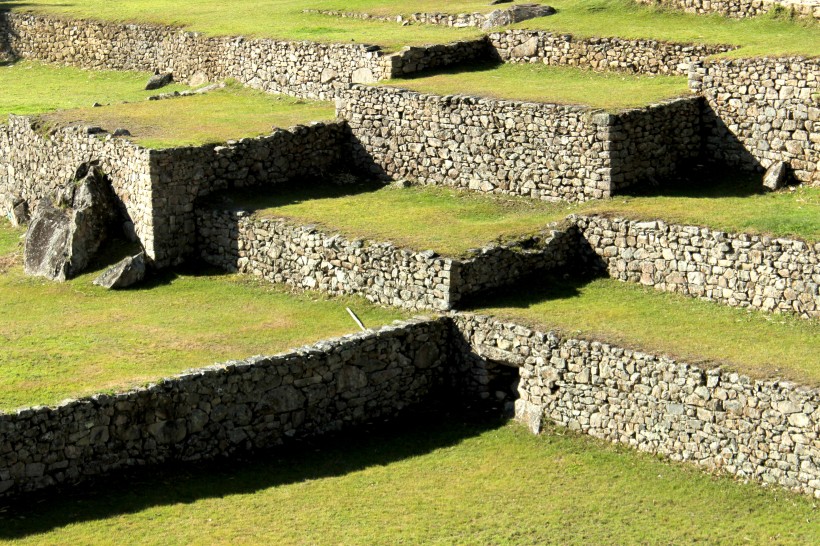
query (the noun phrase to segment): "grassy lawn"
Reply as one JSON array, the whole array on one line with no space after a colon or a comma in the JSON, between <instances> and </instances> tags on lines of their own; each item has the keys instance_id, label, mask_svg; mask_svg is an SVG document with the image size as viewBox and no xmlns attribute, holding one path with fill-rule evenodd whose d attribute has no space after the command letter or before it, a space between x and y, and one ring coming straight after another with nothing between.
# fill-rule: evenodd
<instances>
[{"instance_id":1,"label":"grassy lawn","mask_svg":"<svg viewBox=\"0 0 820 546\"><path fill-rule=\"evenodd\" d=\"M61 109L89 107L96 102L102 104L144 100L158 91L145 91L144 87L152 74L140 72L110 71L89 71L68 67L59 67L26 61L12 64L0 65L0 121L4 121L7 114L29 115L49 112ZM174 84L163 89L163 92L187 89L186 86Z\"/></svg>"},{"instance_id":2,"label":"grassy lawn","mask_svg":"<svg viewBox=\"0 0 820 546\"><path fill-rule=\"evenodd\" d=\"M388 22L371 22L301 13L303 9L327 9L364 12L378 15L408 14L421 11L464 12L490 12L493 8L485 0L418 0L410 3L398 0L238 0L231 3L231 10L224 10L221 0L181 0L171 3L164 0L137 0L125 3L114 3L103 0L33 0L23 3L7 0L0 0L0 10L4 5L18 10L52 13L68 16L107 20L179 24L191 29L214 35L244 35L331 42L377 43L392 48L404 45L445 42L479 35L478 29L454 29L422 25L402 26ZM731 20L718 16L701 16L637 5L630 0L557 0L549 3L559 10L557 15L518 23L517 27L572 33L581 36L615 36L689 42L737 44L743 48L733 55L791 54L820 55L820 24L804 22L794 22L769 16L746 20Z\"/></svg>"},{"instance_id":3,"label":"grassy lawn","mask_svg":"<svg viewBox=\"0 0 820 546\"><path fill-rule=\"evenodd\" d=\"M223 89L203 94L156 101L146 101L93 108L59 111L43 117L48 123L60 125L81 123L102 126L111 132L120 127L128 129L132 135L132 140L145 147L162 148L224 142L228 140L269 134L273 127L288 127L299 124L336 118L332 103L308 101L281 95L273 95L232 85Z\"/></svg>"},{"instance_id":4,"label":"grassy lawn","mask_svg":"<svg viewBox=\"0 0 820 546\"><path fill-rule=\"evenodd\" d=\"M579 104L611 110L642 106L665 99L689 95L686 76L648 76L628 75L616 72L598 72L571 67L556 67L539 64L494 64L473 67L449 69L413 78L389 80L382 84L442 95L464 94L503 99L565 104Z\"/></svg>"},{"instance_id":5,"label":"grassy lawn","mask_svg":"<svg viewBox=\"0 0 820 546\"><path fill-rule=\"evenodd\" d=\"M520 425L432 415L410 422L401 420L384 429L371 430L231 464L191 465L120 478L108 478L86 493L66 493L26 505L16 504L0 514L0 541L18 544L95 544L99 543L192 544L635 544L816 544L820 539L817 509L812 499L707 475L692 467L663 462L651 456L556 429L535 437Z\"/></svg>"},{"instance_id":6,"label":"grassy lawn","mask_svg":"<svg viewBox=\"0 0 820 546\"><path fill-rule=\"evenodd\" d=\"M56 403L63 399L103 391L119 390L203 365L260 354L272 354L330 337L358 331L343 308L350 304L368 326L377 326L407 315L375 307L359 299L330 299L314 295L295 294L245 277L201 271L164 274L143 289L110 292L90 284L97 271L62 284L24 276L19 262L0 275L0 339L4 348L0 353L0 411L31 405ZM17 249L19 232L11 229L5 220L0 220L0 252L6 258Z\"/></svg>"},{"instance_id":7,"label":"grassy lawn","mask_svg":"<svg viewBox=\"0 0 820 546\"><path fill-rule=\"evenodd\" d=\"M820 242L820 188L800 186L773 192L761 192L760 176L734 175L728 173L709 179L685 183L655 190L654 194L637 194L630 196L618 196L608 200L589 203L579 209L580 213L589 214L593 213L639 220L663 219L668 222L690 225L700 225L723 231L753 233L781 237L794 237L811 242Z\"/></svg>"},{"instance_id":8,"label":"grassy lawn","mask_svg":"<svg viewBox=\"0 0 820 546\"><path fill-rule=\"evenodd\" d=\"M261 196L254 192L233 192L220 205L252 210L257 216L287 218L310 224L318 224L352 238L362 238L375 241L391 241L400 246L421 250L431 249L441 254L455 256L498 239L508 239L538 231L549 223L564 218L570 209L566 205L545 203L524 198L487 196L445 188L426 186L403 188L368 184L335 186L309 182L297 187L278 188L274 194Z\"/></svg>"},{"instance_id":9,"label":"grassy lawn","mask_svg":"<svg viewBox=\"0 0 820 546\"><path fill-rule=\"evenodd\" d=\"M542 330L558 328L567 335L602 341L657 354L664 353L690 363L704 362L722 364L731 369L759 378L780 377L811 385L820 385L820 322L733 308L680 295L663 293L650 288L608 279L600 279L589 282L541 279L541 287L533 289L533 280L526 284L526 289L513 290L477 304L476 312L495 315L534 326Z\"/></svg>"}]
</instances>

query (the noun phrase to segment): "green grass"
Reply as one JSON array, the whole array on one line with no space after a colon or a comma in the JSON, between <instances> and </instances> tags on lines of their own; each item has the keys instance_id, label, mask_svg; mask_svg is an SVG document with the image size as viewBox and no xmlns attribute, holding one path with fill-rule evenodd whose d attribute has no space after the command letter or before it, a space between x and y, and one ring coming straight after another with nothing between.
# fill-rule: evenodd
<instances>
[{"instance_id":1,"label":"green grass","mask_svg":"<svg viewBox=\"0 0 820 546\"><path fill-rule=\"evenodd\" d=\"M255 192L230 193L227 201L219 204L251 210L258 216L287 218L310 224L318 224L351 238L362 238L375 241L391 241L400 246L421 250L431 249L441 254L455 256L498 239L509 239L538 231L549 223L564 218L568 210L566 205L558 205L521 198L488 196L439 187L419 186L404 188L366 184L334 186L306 180L300 186L277 188L275 193L260 195Z\"/></svg>"},{"instance_id":2,"label":"green grass","mask_svg":"<svg viewBox=\"0 0 820 546\"><path fill-rule=\"evenodd\" d=\"M820 24L808 20L794 21L769 15L748 19L731 19L717 15L705 16L637 4L631 0L557 0L549 3L559 11L556 15L523 22L512 27L571 33L578 36L616 36L626 38L646 38L666 41L738 45L740 49L728 55L736 57L742 56L783 55L801 54L815 56L820 55Z\"/></svg>"},{"instance_id":3,"label":"green grass","mask_svg":"<svg viewBox=\"0 0 820 546\"><path fill-rule=\"evenodd\" d=\"M0 66L0 121L4 121L7 114L29 115L50 112L61 109L89 107L96 102L102 104L143 100L158 92L143 90L151 74L139 72L89 71L66 67L59 67L26 61ZM185 86L174 84L163 89L163 92L187 89Z\"/></svg>"},{"instance_id":4,"label":"green grass","mask_svg":"<svg viewBox=\"0 0 820 546\"><path fill-rule=\"evenodd\" d=\"M142 290L107 291L91 284L95 271L63 284L24 276L19 262L0 276L0 338L4 350L0 351L0 411L24 406L56 403L63 399L103 391L119 390L193 368L231 359L239 359L258 354L269 354L358 330L345 311L346 304L353 307L367 326L377 326L405 316L402 312L377 308L359 299L330 299L314 295L296 294L237 275L184 272L163 274ZM7 257L17 244L18 230L12 230L5 220L0 220L0 249Z\"/></svg>"},{"instance_id":5,"label":"green grass","mask_svg":"<svg viewBox=\"0 0 820 546\"><path fill-rule=\"evenodd\" d=\"M608 279L600 279L585 283L542 278L539 286L533 288L534 280L526 284L526 289L521 288L478 303L475 312L491 314L534 326L542 330L558 328L568 336L597 340L658 354L664 353L691 363L722 364L731 369L759 378L786 378L805 384L820 385L820 322L733 308L680 295L663 293L650 288Z\"/></svg>"},{"instance_id":6,"label":"green grass","mask_svg":"<svg viewBox=\"0 0 820 546\"><path fill-rule=\"evenodd\" d=\"M37 11L67 16L107 20L175 24L212 35L244 35L315 41L373 43L393 48L403 45L438 43L478 36L477 29L455 29L422 25L402 26L389 22L372 22L302 14L302 9L334 9L344 11L357 11L382 15L405 14L421 11L466 12L494 10L484 0L422 0L411 2L396 0L235 0L228 11L221 0L138 0L117 3L104 0L30 0L22 4L1 0L0 9L5 5L21 11ZM797 22L767 16L746 20L732 20L718 16L701 16L637 5L630 0L557 0L549 3L559 10L559 14L520 23L516 27L571 33L581 36L616 36L690 42L735 44L743 47L733 55L791 54L820 55L820 27L817 23Z\"/></svg>"},{"instance_id":7,"label":"green grass","mask_svg":"<svg viewBox=\"0 0 820 546\"><path fill-rule=\"evenodd\" d=\"M165 148L179 146L193 146L267 134L271 132L273 127L288 127L298 124L335 118L335 109L331 103L303 100L281 95L273 95L232 85L224 89L203 94L156 101L146 101L93 108L59 111L43 117L48 123L60 125L81 123L101 126L112 132L117 128L127 128L132 135L131 139L143 146L151 148Z\"/></svg>"},{"instance_id":8,"label":"green grass","mask_svg":"<svg viewBox=\"0 0 820 546\"><path fill-rule=\"evenodd\" d=\"M704 474L693 467L667 463L650 456L556 429L535 437L518 424L499 424L434 415L412 422L398 421L388 429L371 430L289 451L280 450L252 460L158 470L121 478L109 478L87 493L53 495L45 502L17 503L0 516L0 539L17 544L97 544L101 543L188 544L620 544L811 544L820 542L820 526L815 502L808 498Z\"/></svg>"},{"instance_id":9,"label":"green grass","mask_svg":"<svg viewBox=\"0 0 820 546\"><path fill-rule=\"evenodd\" d=\"M642 106L663 100L689 94L686 76L648 76L628 75L616 72L598 72L571 67L556 67L539 64L500 64L443 70L413 78L389 80L381 84L441 95L466 94L493 98L565 104L579 104L610 110L615 110Z\"/></svg>"},{"instance_id":10,"label":"green grass","mask_svg":"<svg viewBox=\"0 0 820 546\"><path fill-rule=\"evenodd\" d=\"M760 192L760 176L742 176L727 174L719 177L698 182L688 182L679 187L662 188L655 190L656 195L619 196L609 200L589 203L579 211L588 214L593 213L632 219L645 220L663 219L670 223L705 226L722 231L751 233L781 237L794 237L810 242L820 242L820 188L802 186L789 188L775 192Z\"/></svg>"}]
</instances>

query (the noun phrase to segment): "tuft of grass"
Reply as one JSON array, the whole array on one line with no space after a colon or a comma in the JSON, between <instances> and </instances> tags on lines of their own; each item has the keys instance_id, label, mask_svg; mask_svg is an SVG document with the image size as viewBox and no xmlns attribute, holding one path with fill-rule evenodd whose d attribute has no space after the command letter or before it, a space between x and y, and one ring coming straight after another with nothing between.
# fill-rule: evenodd
<instances>
[{"instance_id":1,"label":"tuft of grass","mask_svg":"<svg viewBox=\"0 0 820 546\"><path fill-rule=\"evenodd\" d=\"M274 193L261 195L254 191L229 194L222 205L253 210L257 216L286 218L310 224L319 224L353 239L360 238L376 241L387 241L417 250L431 249L443 255L458 256L497 239L510 239L539 231L551 222L564 218L570 209L567 204L554 204L522 198L479 195L463 191L431 186L400 188L370 184L337 186L308 181L297 186L278 187Z\"/></svg>"},{"instance_id":2,"label":"tuft of grass","mask_svg":"<svg viewBox=\"0 0 820 546\"><path fill-rule=\"evenodd\" d=\"M88 107L95 103L102 104L144 100L158 91L145 91L144 87L152 74L140 72L112 71L90 71L69 67L60 67L28 61L22 61L6 65L0 65L0 121L5 121L7 114L29 115L45 113L62 109ZM188 88L177 83L162 89L162 92L170 92Z\"/></svg>"},{"instance_id":3,"label":"tuft of grass","mask_svg":"<svg viewBox=\"0 0 820 546\"><path fill-rule=\"evenodd\" d=\"M352 305L367 326L374 327L408 316L404 312L379 308L356 298L329 298L312 294L298 294L246 277L199 270L162 273L142 289L110 291L91 285L99 269L62 284L24 276L18 255L17 263L0 275L0 343L0 412L36 404L53 404L61 400L102 391L118 391L197 367L258 354L271 354L357 330L344 309ZM4 255L15 250L20 231L11 229L6 220L0 220L0 249Z\"/></svg>"},{"instance_id":4,"label":"tuft of grass","mask_svg":"<svg viewBox=\"0 0 820 546\"><path fill-rule=\"evenodd\" d=\"M573 67L558 67L539 64L494 64L452 68L410 78L389 80L379 85L395 86L421 92L443 95L464 94L495 98L550 103L583 105L610 110L616 110L643 106L656 102L689 94L687 79L682 76L646 76L632 75L616 72L599 72Z\"/></svg>"},{"instance_id":5,"label":"tuft of grass","mask_svg":"<svg viewBox=\"0 0 820 546\"><path fill-rule=\"evenodd\" d=\"M435 11L450 13L469 12L488 12L495 9L482 0L418 0L411 3L399 0L234 0L229 11L220 0L133 0L126 3L114 3L103 0L30 0L22 4L8 0L0 0L0 10L5 5L16 10L55 14L75 18L182 25L190 29L213 35L241 35L327 42L380 44L394 50L401 46L446 42L477 37L482 33L477 28L457 29L424 25L401 26L395 23L354 20L304 13L303 9L324 9L362 12L381 15L407 15L414 12ZM525 21L513 27L575 34L579 36L613 36L683 42L733 44L742 47L734 56L803 54L815 56L820 54L820 24L806 20L793 21L786 17L771 15L750 19L734 20L719 16L700 16L636 3L631 0L557 0L549 3L559 10L556 15Z\"/></svg>"},{"instance_id":6,"label":"tuft of grass","mask_svg":"<svg viewBox=\"0 0 820 546\"><path fill-rule=\"evenodd\" d=\"M414 421L396 421L387 428L354 433L289 451L279 450L249 461L157 469L138 475L103 480L89 493L69 493L25 505L17 503L0 516L0 538L18 544L84 544L139 541L152 544L405 544L738 544L811 544L820 541L815 502L806 497L708 475L688 465L667 463L649 455L554 428L534 437L523 426L436 415Z\"/></svg>"},{"instance_id":7,"label":"tuft of grass","mask_svg":"<svg viewBox=\"0 0 820 546\"><path fill-rule=\"evenodd\" d=\"M526 284L527 289L513 290L477 304L475 311L529 324L542 330L559 329L567 336L591 339L637 349L656 354L666 354L687 362L719 365L758 378L785 378L805 384L820 385L820 321L739 309L610 279L600 279L587 282L579 280L541 279L540 287L532 289L533 281Z\"/></svg>"},{"instance_id":8,"label":"tuft of grass","mask_svg":"<svg viewBox=\"0 0 820 546\"><path fill-rule=\"evenodd\" d=\"M60 111L42 117L47 123L62 125L81 123L101 126L112 132L119 127L128 129L134 142L149 148L166 148L180 146L193 146L223 142L228 140L269 134L274 127L288 127L313 121L335 119L335 109L331 103L303 100L282 95L273 95L232 85L224 89L200 95L173 98L164 100L119 104L103 107Z\"/></svg>"}]
</instances>

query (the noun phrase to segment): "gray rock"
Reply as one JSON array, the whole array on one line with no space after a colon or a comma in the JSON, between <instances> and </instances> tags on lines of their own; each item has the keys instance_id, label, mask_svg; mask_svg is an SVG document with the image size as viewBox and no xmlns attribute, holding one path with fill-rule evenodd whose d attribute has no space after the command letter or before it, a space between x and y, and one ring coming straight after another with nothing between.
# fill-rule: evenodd
<instances>
[{"instance_id":1,"label":"gray rock","mask_svg":"<svg viewBox=\"0 0 820 546\"><path fill-rule=\"evenodd\" d=\"M140 282L145 278L146 268L144 253L140 253L134 256L125 258L99 275L93 282L95 285L110 289L120 289L132 286Z\"/></svg>"},{"instance_id":2,"label":"gray rock","mask_svg":"<svg viewBox=\"0 0 820 546\"><path fill-rule=\"evenodd\" d=\"M482 24L482 28L486 30L496 27L508 25L535 18L555 14L556 10L550 6L535 4L521 4L502 10L496 10L487 15L486 21Z\"/></svg>"},{"instance_id":3,"label":"gray rock","mask_svg":"<svg viewBox=\"0 0 820 546\"><path fill-rule=\"evenodd\" d=\"M768 168L763 178L763 186L768 189L774 191L783 187L787 184L788 178L788 164L781 161L773 164Z\"/></svg>"},{"instance_id":4,"label":"gray rock","mask_svg":"<svg viewBox=\"0 0 820 546\"><path fill-rule=\"evenodd\" d=\"M113 193L109 182L97 166L83 163L77 172L79 181L70 183L59 196L56 204L49 198L42 199L35 210L25 237L24 266L27 275L43 276L52 280L64 281L82 272L99 249L106 237L108 227L117 214Z\"/></svg>"},{"instance_id":5,"label":"gray rock","mask_svg":"<svg viewBox=\"0 0 820 546\"><path fill-rule=\"evenodd\" d=\"M144 90L153 90L161 88L166 86L173 82L173 76L171 72L167 73L157 73L150 78Z\"/></svg>"},{"instance_id":6,"label":"gray rock","mask_svg":"<svg viewBox=\"0 0 820 546\"><path fill-rule=\"evenodd\" d=\"M13 227L19 227L22 225L27 224L30 220L30 214L27 202L23 200L15 200L12 204L8 216Z\"/></svg>"},{"instance_id":7,"label":"gray rock","mask_svg":"<svg viewBox=\"0 0 820 546\"><path fill-rule=\"evenodd\" d=\"M493 0L488 4L491 5L496 5L501 4L510 3L514 0Z\"/></svg>"},{"instance_id":8,"label":"gray rock","mask_svg":"<svg viewBox=\"0 0 820 546\"><path fill-rule=\"evenodd\" d=\"M120 137L131 136L131 135L130 131L124 128L118 128L113 132L113 136L118 137Z\"/></svg>"},{"instance_id":9,"label":"gray rock","mask_svg":"<svg viewBox=\"0 0 820 546\"><path fill-rule=\"evenodd\" d=\"M139 242L139 238L136 232L135 224L130 220L123 223L123 233L125 238L128 242L135 243Z\"/></svg>"}]
</instances>

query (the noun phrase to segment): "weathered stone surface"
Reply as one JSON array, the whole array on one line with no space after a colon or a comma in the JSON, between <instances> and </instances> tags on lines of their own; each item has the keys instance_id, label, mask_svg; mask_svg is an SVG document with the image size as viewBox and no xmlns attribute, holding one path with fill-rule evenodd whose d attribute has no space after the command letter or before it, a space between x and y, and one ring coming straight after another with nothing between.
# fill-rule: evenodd
<instances>
[{"instance_id":1,"label":"weathered stone surface","mask_svg":"<svg viewBox=\"0 0 820 546\"><path fill-rule=\"evenodd\" d=\"M168 85L173 82L173 74L169 72L164 73L157 73L151 77L146 85L145 90L154 90L159 89Z\"/></svg>"},{"instance_id":2,"label":"weathered stone surface","mask_svg":"<svg viewBox=\"0 0 820 546\"><path fill-rule=\"evenodd\" d=\"M544 421L650 452L761 483L774 484L820 498L820 469L816 464L820 451L820 391L780 381L759 381L717 369L708 370L662 356L635 351L609 344L569 338L557 332L543 332L484 316L462 313L451 316L464 345L455 355L455 366L464 386L485 397L498 364L481 357L494 348L496 356L504 352L514 354L520 361L516 417L537 433Z\"/></svg>"},{"instance_id":3,"label":"weathered stone surface","mask_svg":"<svg viewBox=\"0 0 820 546\"><path fill-rule=\"evenodd\" d=\"M394 416L405 407L422 402L444 381L451 327L446 319L408 321L384 328L325 341L276 356L256 357L195 370L145 388L113 395L100 395L46 408L41 407L0 414L0 496L10 498L21 493L61 484L70 484L88 477L133 466L171 461L191 461L230 455L241 450L270 448L286 442ZM433 357L429 345L437 346L439 357ZM425 355L417 359L415 354L424 346ZM423 360L424 369L413 364Z\"/></svg>"},{"instance_id":4,"label":"weathered stone surface","mask_svg":"<svg viewBox=\"0 0 820 546\"><path fill-rule=\"evenodd\" d=\"M717 13L728 17L739 18L755 17L766 13L780 6L787 8L796 15L811 18L820 19L820 4L815 0L634 0L639 3L650 4L661 4L680 9L690 13L709 14Z\"/></svg>"},{"instance_id":5,"label":"weathered stone surface","mask_svg":"<svg viewBox=\"0 0 820 546\"><path fill-rule=\"evenodd\" d=\"M8 204L8 211L7 215L10 222L13 227L19 227L29 223L31 217L28 206L28 204L24 200L18 197L13 197Z\"/></svg>"},{"instance_id":6,"label":"weathered stone surface","mask_svg":"<svg viewBox=\"0 0 820 546\"><path fill-rule=\"evenodd\" d=\"M132 286L140 282L145 278L146 270L146 265L143 252L133 256L127 257L106 270L93 281L95 285L110 289L120 289Z\"/></svg>"},{"instance_id":7,"label":"weathered stone surface","mask_svg":"<svg viewBox=\"0 0 820 546\"><path fill-rule=\"evenodd\" d=\"M535 4L520 4L506 9L493 11L487 15L485 21L480 25L484 30L500 26L504 26L531 19L555 14L556 10L550 6Z\"/></svg>"},{"instance_id":8,"label":"weathered stone surface","mask_svg":"<svg viewBox=\"0 0 820 546\"><path fill-rule=\"evenodd\" d=\"M789 168L787 164L783 162L777 162L768 168L763 177L763 186L771 191L775 191L783 187L787 184L788 176L788 170Z\"/></svg>"},{"instance_id":9,"label":"weathered stone surface","mask_svg":"<svg viewBox=\"0 0 820 546\"><path fill-rule=\"evenodd\" d=\"M25 238L24 268L27 275L43 276L52 280L64 281L75 276L84 270L107 236L107 229L116 215L116 207L109 183L98 167L85 165L79 169L77 174L83 179L71 183L63 189L56 205L49 199L42 199L34 213Z\"/></svg>"}]
</instances>

